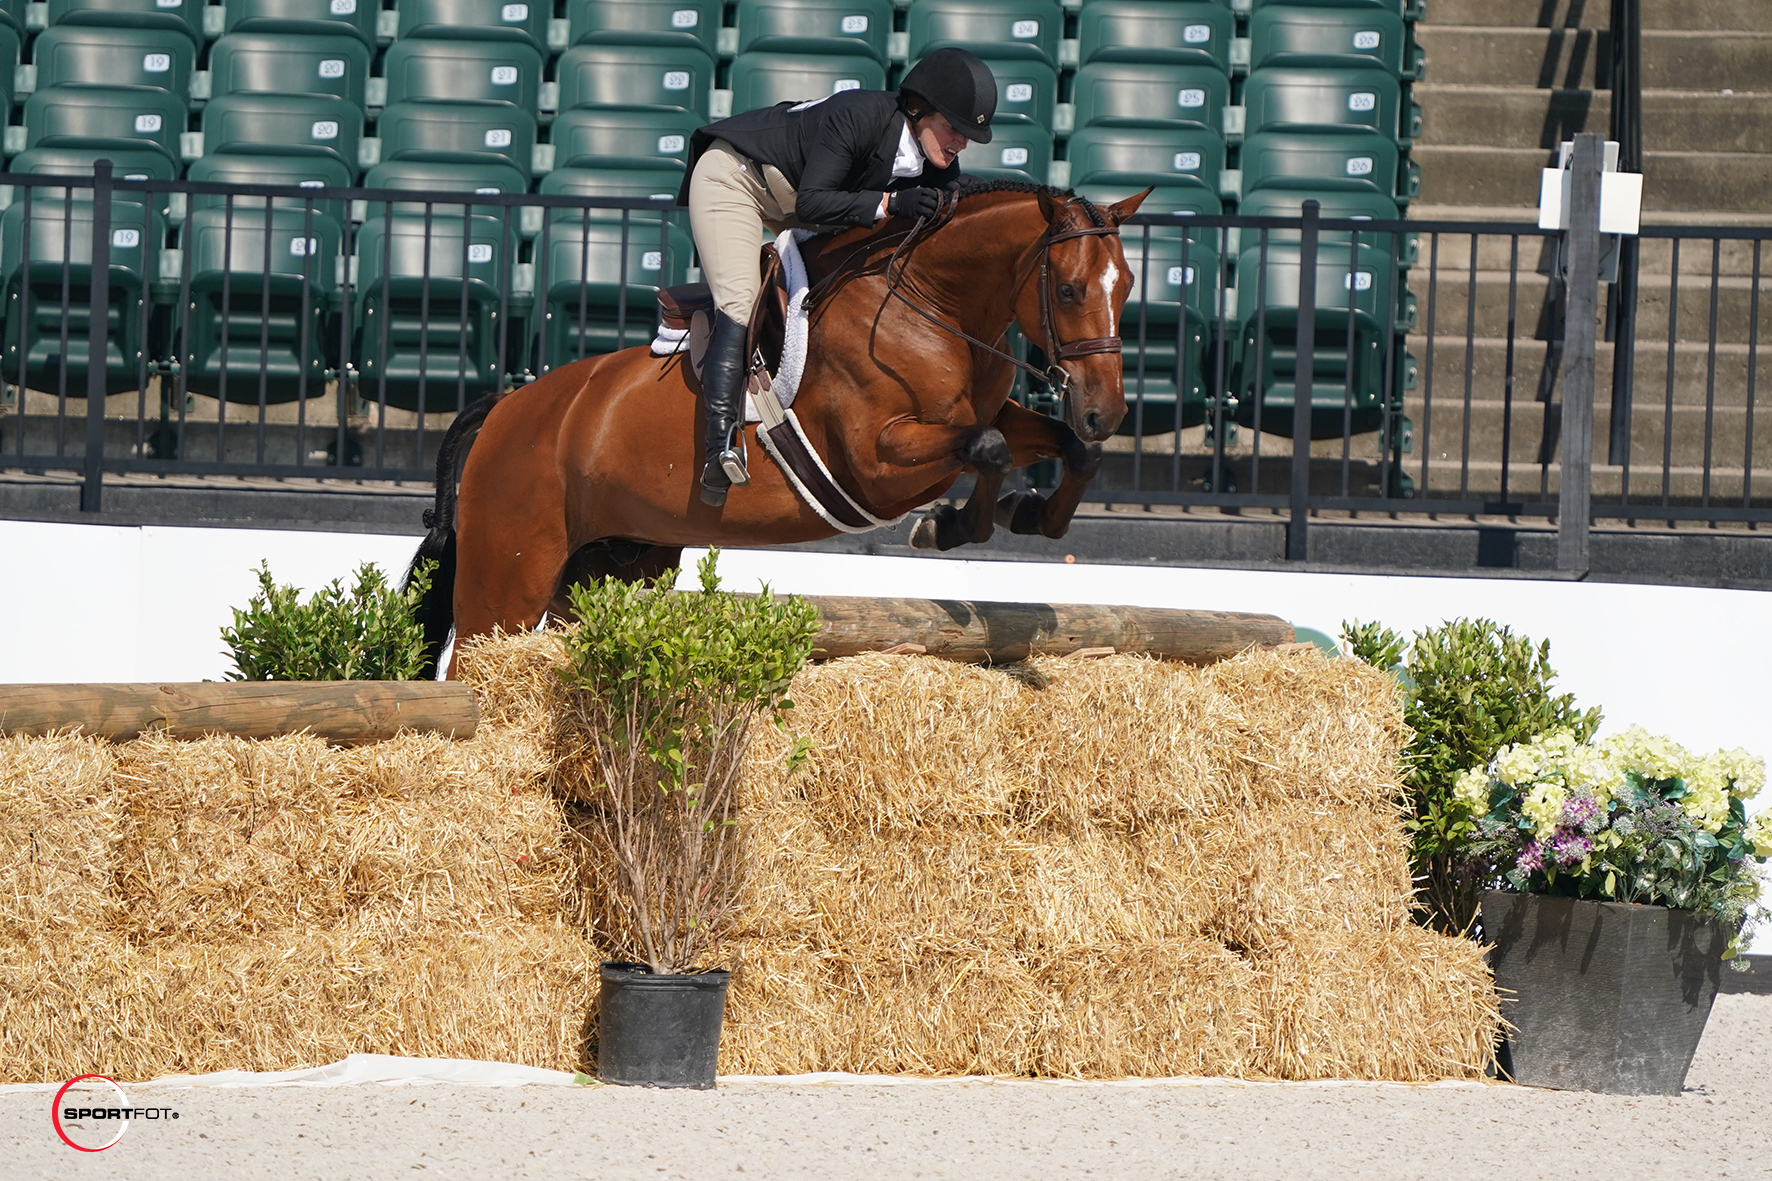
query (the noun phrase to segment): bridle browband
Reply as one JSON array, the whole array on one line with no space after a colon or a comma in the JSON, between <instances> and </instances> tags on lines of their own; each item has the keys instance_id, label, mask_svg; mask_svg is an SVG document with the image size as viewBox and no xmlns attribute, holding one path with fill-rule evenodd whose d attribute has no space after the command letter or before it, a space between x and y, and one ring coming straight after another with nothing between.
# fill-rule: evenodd
<instances>
[{"instance_id":1,"label":"bridle browband","mask_svg":"<svg viewBox=\"0 0 1772 1181\"><path fill-rule=\"evenodd\" d=\"M920 219L889 258L886 269L888 293L934 325L1007 362L1047 385L1061 402L1069 397L1071 378L1059 362L1075 357L1121 352L1123 345L1120 337L1099 337L1060 342L1053 318L1050 249L1055 243L1077 238L1118 234L1116 225L1095 225L1059 230L1049 226L1040 240L1038 262L1042 349L1051 360L1044 371L944 321L908 298L899 289L907 263L899 261L912 245L926 237L924 220ZM1011 307L1035 268L1020 276L1010 296ZM928 223L929 231L946 222L939 215ZM955 197L953 207L957 210L959 198Z\"/></svg>"}]
</instances>

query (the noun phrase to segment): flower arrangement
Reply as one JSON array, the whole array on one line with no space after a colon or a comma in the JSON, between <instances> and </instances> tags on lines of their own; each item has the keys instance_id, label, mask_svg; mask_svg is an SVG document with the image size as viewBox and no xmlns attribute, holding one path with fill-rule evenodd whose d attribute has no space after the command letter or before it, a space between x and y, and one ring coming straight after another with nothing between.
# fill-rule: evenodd
<instances>
[{"instance_id":1,"label":"flower arrangement","mask_svg":"<svg viewBox=\"0 0 1772 1181\"><path fill-rule=\"evenodd\" d=\"M1465 771L1454 784L1453 799L1470 820L1462 867L1469 876L1522 891L1695 910L1737 930L1730 955L1741 946L1746 928L1763 920L1761 867L1772 855L1772 810L1749 820L1745 805L1765 784L1765 761L1738 749L1697 756L1668 739L1635 727L1607 740L1583 744L1566 728L1502 748L1486 766Z\"/></svg>"}]
</instances>

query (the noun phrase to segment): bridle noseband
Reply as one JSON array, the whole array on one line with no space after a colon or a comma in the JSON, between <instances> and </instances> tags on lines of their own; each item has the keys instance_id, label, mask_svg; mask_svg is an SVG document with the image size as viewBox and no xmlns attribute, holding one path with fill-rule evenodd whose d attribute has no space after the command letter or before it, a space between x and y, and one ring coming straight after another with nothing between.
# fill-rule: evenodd
<instances>
[{"instance_id":1,"label":"bridle noseband","mask_svg":"<svg viewBox=\"0 0 1772 1181\"><path fill-rule=\"evenodd\" d=\"M1039 245L1038 261L1041 331L1044 338L1040 347L1051 360L1044 371L951 325L915 303L898 290L908 261L899 261L910 246L921 239L924 222L920 220L890 257L887 266L888 292L929 322L981 349L1007 361L1050 388L1061 403L1070 395L1071 378L1059 362L1081 356L1121 352L1123 346L1120 337L1100 337L1060 342L1053 316L1050 250L1055 243L1082 237L1116 235L1119 231L1115 225L1094 225L1061 230L1048 226ZM1012 305L1035 268L1019 277L1011 296ZM930 230L943 222L931 221Z\"/></svg>"}]
</instances>

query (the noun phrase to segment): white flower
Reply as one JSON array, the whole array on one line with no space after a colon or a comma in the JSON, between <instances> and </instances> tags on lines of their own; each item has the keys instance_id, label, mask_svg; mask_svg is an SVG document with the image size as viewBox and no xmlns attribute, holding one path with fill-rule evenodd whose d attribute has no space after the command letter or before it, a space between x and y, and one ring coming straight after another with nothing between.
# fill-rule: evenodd
<instances>
[{"instance_id":1,"label":"white flower","mask_svg":"<svg viewBox=\"0 0 1772 1181\"><path fill-rule=\"evenodd\" d=\"M1491 765L1494 776L1503 782L1515 786L1535 781L1539 777L1542 761L1541 752L1533 743L1511 745L1502 749L1496 756Z\"/></svg>"},{"instance_id":2,"label":"white flower","mask_svg":"<svg viewBox=\"0 0 1772 1181\"><path fill-rule=\"evenodd\" d=\"M1692 820L1706 831L1713 834L1721 830L1729 815L1729 796L1725 790L1710 783L1701 783L1695 787L1688 781L1688 794L1678 802Z\"/></svg>"},{"instance_id":3,"label":"white flower","mask_svg":"<svg viewBox=\"0 0 1772 1181\"><path fill-rule=\"evenodd\" d=\"M1623 782L1623 772L1601 747L1583 745L1575 748L1566 758L1564 764L1564 778L1572 789L1589 789L1603 808L1611 800Z\"/></svg>"},{"instance_id":4,"label":"white flower","mask_svg":"<svg viewBox=\"0 0 1772 1181\"><path fill-rule=\"evenodd\" d=\"M1653 735L1640 726L1632 726L1602 745L1621 771L1630 771L1649 779L1683 778L1691 759L1685 749L1665 736Z\"/></svg>"},{"instance_id":5,"label":"white flower","mask_svg":"<svg viewBox=\"0 0 1772 1181\"><path fill-rule=\"evenodd\" d=\"M1732 781L1730 790L1733 795L1744 800L1753 798L1764 785L1766 772L1764 760L1740 748L1718 752L1717 757L1720 761L1728 778Z\"/></svg>"},{"instance_id":6,"label":"white flower","mask_svg":"<svg viewBox=\"0 0 1772 1181\"><path fill-rule=\"evenodd\" d=\"M1454 785L1452 794L1455 801L1464 804L1473 816L1483 816L1489 811L1490 781L1487 772L1480 768L1473 768L1462 773Z\"/></svg>"},{"instance_id":7,"label":"white flower","mask_svg":"<svg viewBox=\"0 0 1772 1181\"><path fill-rule=\"evenodd\" d=\"M1521 806L1522 813L1534 824L1538 838L1543 841L1552 836L1560 823L1564 807L1569 797L1567 789L1559 784L1544 783L1532 788Z\"/></svg>"},{"instance_id":8,"label":"white flower","mask_svg":"<svg viewBox=\"0 0 1772 1181\"><path fill-rule=\"evenodd\" d=\"M1763 857L1772 857L1772 809L1767 809L1750 819L1746 831L1746 838L1753 847L1756 854Z\"/></svg>"}]
</instances>

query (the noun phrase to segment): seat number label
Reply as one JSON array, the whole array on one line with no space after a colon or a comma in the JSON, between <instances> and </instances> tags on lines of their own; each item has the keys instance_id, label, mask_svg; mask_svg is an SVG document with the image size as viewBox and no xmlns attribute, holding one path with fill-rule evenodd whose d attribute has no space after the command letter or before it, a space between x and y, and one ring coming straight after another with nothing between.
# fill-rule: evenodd
<instances>
[{"instance_id":1,"label":"seat number label","mask_svg":"<svg viewBox=\"0 0 1772 1181\"><path fill-rule=\"evenodd\" d=\"M665 135L658 138L657 150L660 155L669 155L683 152L685 148L685 137L680 135Z\"/></svg>"},{"instance_id":2,"label":"seat number label","mask_svg":"<svg viewBox=\"0 0 1772 1181\"><path fill-rule=\"evenodd\" d=\"M869 19L866 15L848 15L841 18L840 27L842 33L851 35L864 34L868 31Z\"/></svg>"},{"instance_id":3,"label":"seat number label","mask_svg":"<svg viewBox=\"0 0 1772 1181\"><path fill-rule=\"evenodd\" d=\"M1352 176L1366 176L1372 174L1374 167L1374 158L1361 156L1349 158L1346 163L1346 174Z\"/></svg>"},{"instance_id":4,"label":"seat number label","mask_svg":"<svg viewBox=\"0 0 1772 1181\"><path fill-rule=\"evenodd\" d=\"M311 255L319 255L319 240L314 237L299 237L291 238L289 252L292 257L305 257Z\"/></svg>"},{"instance_id":5,"label":"seat number label","mask_svg":"<svg viewBox=\"0 0 1772 1181\"><path fill-rule=\"evenodd\" d=\"M182 7L183 0L156 0L156 6L163 9L174 8Z\"/></svg>"},{"instance_id":6,"label":"seat number label","mask_svg":"<svg viewBox=\"0 0 1772 1181\"><path fill-rule=\"evenodd\" d=\"M1208 42L1211 36L1210 26L1203 24L1195 24L1184 27L1183 39L1186 44L1202 44Z\"/></svg>"},{"instance_id":7,"label":"seat number label","mask_svg":"<svg viewBox=\"0 0 1772 1181\"><path fill-rule=\"evenodd\" d=\"M519 71L516 66L503 65L492 67L490 76L491 84L499 86L509 86L517 83Z\"/></svg>"},{"instance_id":8,"label":"seat number label","mask_svg":"<svg viewBox=\"0 0 1772 1181\"><path fill-rule=\"evenodd\" d=\"M1205 93L1204 89L1185 88L1178 91L1178 106L1185 108L1202 108L1205 104Z\"/></svg>"},{"instance_id":9,"label":"seat number label","mask_svg":"<svg viewBox=\"0 0 1772 1181\"><path fill-rule=\"evenodd\" d=\"M845 91L860 89L860 81L857 79L838 79L833 83L832 93L839 93Z\"/></svg>"},{"instance_id":10,"label":"seat number label","mask_svg":"<svg viewBox=\"0 0 1772 1181\"><path fill-rule=\"evenodd\" d=\"M489 148L506 148L511 146L513 141L513 133L511 129L493 128L486 131L484 137L484 145Z\"/></svg>"},{"instance_id":11,"label":"seat number label","mask_svg":"<svg viewBox=\"0 0 1772 1181\"><path fill-rule=\"evenodd\" d=\"M483 264L492 261L493 255L493 248L490 244L482 243L471 243L467 249L467 257L470 264Z\"/></svg>"},{"instance_id":12,"label":"seat number label","mask_svg":"<svg viewBox=\"0 0 1772 1181\"><path fill-rule=\"evenodd\" d=\"M335 121L322 120L313 122L311 129L311 138L318 140L331 140L339 137L339 124Z\"/></svg>"},{"instance_id":13,"label":"seat number label","mask_svg":"<svg viewBox=\"0 0 1772 1181\"><path fill-rule=\"evenodd\" d=\"M1348 102L1348 110L1355 112L1370 112L1375 110L1377 105L1377 95L1373 92L1356 92L1349 95Z\"/></svg>"},{"instance_id":14,"label":"seat number label","mask_svg":"<svg viewBox=\"0 0 1772 1181\"><path fill-rule=\"evenodd\" d=\"M1005 147L1000 154L1000 162L1003 166L1012 167L1018 167L1026 165L1029 159L1029 150L1023 147Z\"/></svg>"},{"instance_id":15,"label":"seat number label","mask_svg":"<svg viewBox=\"0 0 1772 1181\"><path fill-rule=\"evenodd\" d=\"M1373 277L1371 272L1355 272L1344 275L1344 290L1365 291L1372 289Z\"/></svg>"},{"instance_id":16,"label":"seat number label","mask_svg":"<svg viewBox=\"0 0 1772 1181\"><path fill-rule=\"evenodd\" d=\"M1179 152L1174 154L1172 165L1173 170L1180 172L1190 172L1199 170L1202 162L1201 154L1197 152Z\"/></svg>"},{"instance_id":17,"label":"seat number label","mask_svg":"<svg viewBox=\"0 0 1772 1181\"><path fill-rule=\"evenodd\" d=\"M325 79L336 79L344 77L346 72L346 62L342 59L328 59L318 62L318 77Z\"/></svg>"},{"instance_id":18,"label":"seat number label","mask_svg":"<svg viewBox=\"0 0 1772 1181\"><path fill-rule=\"evenodd\" d=\"M503 6L501 10L501 19L507 23L527 21L529 15L529 5L525 3L511 3Z\"/></svg>"},{"instance_id":19,"label":"seat number label","mask_svg":"<svg viewBox=\"0 0 1772 1181\"><path fill-rule=\"evenodd\" d=\"M661 85L665 90L674 91L681 91L689 89L691 78L690 71L669 71L663 74Z\"/></svg>"},{"instance_id":20,"label":"seat number label","mask_svg":"<svg viewBox=\"0 0 1772 1181\"><path fill-rule=\"evenodd\" d=\"M330 0L329 10L332 15L339 16L347 16L354 15L357 10L357 0Z\"/></svg>"},{"instance_id":21,"label":"seat number label","mask_svg":"<svg viewBox=\"0 0 1772 1181\"><path fill-rule=\"evenodd\" d=\"M1379 49L1381 41L1380 32L1367 30L1353 33L1352 45L1357 50L1367 51Z\"/></svg>"},{"instance_id":22,"label":"seat number label","mask_svg":"<svg viewBox=\"0 0 1772 1181\"><path fill-rule=\"evenodd\" d=\"M1033 88L1031 84L1021 83L1023 84L1010 84L1006 89L1006 97L1008 102L1021 103L1030 101L1033 96Z\"/></svg>"},{"instance_id":23,"label":"seat number label","mask_svg":"<svg viewBox=\"0 0 1772 1181\"><path fill-rule=\"evenodd\" d=\"M1022 20L1011 23L1011 36L1016 39L1029 39L1038 38L1040 31L1040 22L1036 20Z\"/></svg>"},{"instance_id":24,"label":"seat number label","mask_svg":"<svg viewBox=\"0 0 1772 1181\"><path fill-rule=\"evenodd\" d=\"M662 269L662 253L658 251L648 251L641 254L641 269L651 271L658 271Z\"/></svg>"},{"instance_id":25,"label":"seat number label","mask_svg":"<svg viewBox=\"0 0 1772 1181\"><path fill-rule=\"evenodd\" d=\"M162 53L147 53L143 59L143 71L150 73L161 73L171 71L171 55Z\"/></svg>"},{"instance_id":26,"label":"seat number label","mask_svg":"<svg viewBox=\"0 0 1772 1181\"><path fill-rule=\"evenodd\" d=\"M114 230L111 237L112 246L120 248L130 248L139 247L141 240L141 231L132 228Z\"/></svg>"},{"instance_id":27,"label":"seat number label","mask_svg":"<svg viewBox=\"0 0 1772 1181\"><path fill-rule=\"evenodd\" d=\"M1184 268L1180 266L1172 266L1167 269L1167 281L1170 286L1190 285L1194 283L1195 270L1191 266Z\"/></svg>"},{"instance_id":28,"label":"seat number label","mask_svg":"<svg viewBox=\"0 0 1772 1181\"><path fill-rule=\"evenodd\" d=\"M674 29L685 29L697 27L699 23L699 11L692 9L681 9L671 12L671 24Z\"/></svg>"},{"instance_id":29,"label":"seat number label","mask_svg":"<svg viewBox=\"0 0 1772 1181\"><path fill-rule=\"evenodd\" d=\"M140 131L160 131L161 120L159 115L136 115L135 120L135 130Z\"/></svg>"}]
</instances>

